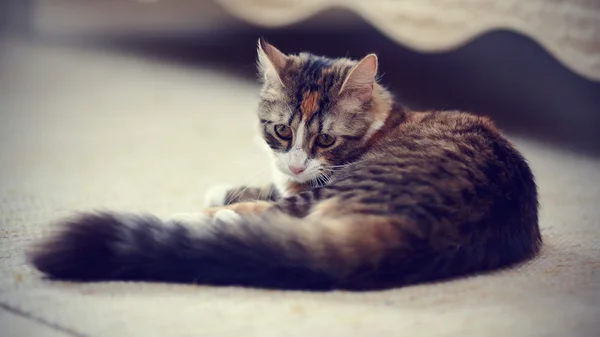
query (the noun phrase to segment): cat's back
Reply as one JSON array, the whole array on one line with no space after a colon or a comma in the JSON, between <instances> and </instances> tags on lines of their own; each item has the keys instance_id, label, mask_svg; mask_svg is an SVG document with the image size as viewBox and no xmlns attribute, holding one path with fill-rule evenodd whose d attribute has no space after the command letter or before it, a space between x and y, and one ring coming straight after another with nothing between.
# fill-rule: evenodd
<instances>
[{"instance_id":1,"label":"cat's back","mask_svg":"<svg viewBox=\"0 0 600 337\"><path fill-rule=\"evenodd\" d=\"M520 154L496 127L491 119L463 112L453 111L443 111L441 112L410 112L404 121L379 140L363 158L367 160L383 160L428 165L456 165L467 164L488 166L490 162L497 163L501 162L505 159L512 159L518 161L523 161Z\"/></svg>"},{"instance_id":2,"label":"cat's back","mask_svg":"<svg viewBox=\"0 0 600 337\"><path fill-rule=\"evenodd\" d=\"M436 113L415 113L407 117L406 121L377 142L361 160L337 178L334 183L341 192L348 187L364 209L379 211L380 205L386 205L384 214L393 218L415 217L418 223L434 226L443 232L452 233L457 228L468 234L469 239L480 240L496 237L496 230L508 233L526 233L510 244L515 255L530 254L538 249L541 241L538 225L538 208L537 189L532 171L520 153L496 128L490 119L461 112L440 112Z\"/></svg>"},{"instance_id":3,"label":"cat's back","mask_svg":"<svg viewBox=\"0 0 600 337\"><path fill-rule=\"evenodd\" d=\"M474 209L487 211L494 209L499 213L520 208L527 209L526 213L531 216L537 215L537 191L532 171L521 154L501 133L488 118L460 112L434 112L432 113L409 113L406 120L381 139L348 171L337 179L339 184L360 182L366 185L377 186L376 190L384 195L411 195L414 202L418 199L426 200L434 205L443 204L458 206L465 212ZM538 222L533 217L531 223Z\"/></svg>"}]
</instances>

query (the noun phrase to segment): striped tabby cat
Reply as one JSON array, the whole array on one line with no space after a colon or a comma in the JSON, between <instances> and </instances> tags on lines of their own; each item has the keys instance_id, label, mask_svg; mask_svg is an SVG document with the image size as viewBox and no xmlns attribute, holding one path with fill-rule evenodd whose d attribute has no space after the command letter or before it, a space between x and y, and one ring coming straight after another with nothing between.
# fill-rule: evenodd
<instances>
[{"instance_id":1,"label":"striped tabby cat","mask_svg":"<svg viewBox=\"0 0 600 337\"><path fill-rule=\"evenodd\" d=\"M212 207L194 218L161 220L153 216L109 213L87 213L63 222L62 230L36 245L29 256L33 266L52 278L81 281L127 280L193 283L287 289L322 290L336 289L359 290L385 288L438 280L504 267L533 257L541 247L536 186L532 173L523 157L501 134L489 119L459 112L411 112L397 105L389 92L377 82L377 57L371 54L359 61L321 57L306 53L287 55L260 39L258 49L259 68L263 84L258 114L263 138L272 154L275 176L273 185L261 188L244 187L212 190L208 199Z\"/></svg>"}]
</instances>

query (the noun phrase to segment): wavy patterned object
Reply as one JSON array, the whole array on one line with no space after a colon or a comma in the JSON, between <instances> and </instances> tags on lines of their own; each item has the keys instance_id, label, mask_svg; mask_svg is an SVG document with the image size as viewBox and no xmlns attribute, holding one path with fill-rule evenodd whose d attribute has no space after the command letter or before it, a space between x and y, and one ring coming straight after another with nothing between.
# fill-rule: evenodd
<instances>
[{"instance_id":1,"label":"wavy patterned object","mask_svg":"<svg viewBox=\"0 0 600 337\"><path fill-rule=\"evenodd\" d=\"M543 46L560 61L573 71L591 80L600 81L600 0L429 0L413 1L391 0L215 0L231 14L241 19L261 26L278 27L289 25L307 19L321 11L332 8L345 8L359 15L380 31L399 43L421 51L438 51L456 48L479 35L495 29L510 29L530 37Z\"/></svg>"}]
</instances>

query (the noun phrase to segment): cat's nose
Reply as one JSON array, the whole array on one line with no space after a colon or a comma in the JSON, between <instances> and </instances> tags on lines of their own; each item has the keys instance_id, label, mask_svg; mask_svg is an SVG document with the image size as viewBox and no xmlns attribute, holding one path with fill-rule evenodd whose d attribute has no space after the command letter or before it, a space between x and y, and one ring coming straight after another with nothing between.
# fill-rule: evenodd
<instances>
[{"instance_id":1,"label":"cat's nose","mask_svg":"<svg viewBox=\"0 0 600 337\"><path fill-rule=\"evenodd\" d=\"M303 172L305 169L306 168L302 167L289 166L289 169L293 174L297 175Z\"/></svg>"}]
</instances>

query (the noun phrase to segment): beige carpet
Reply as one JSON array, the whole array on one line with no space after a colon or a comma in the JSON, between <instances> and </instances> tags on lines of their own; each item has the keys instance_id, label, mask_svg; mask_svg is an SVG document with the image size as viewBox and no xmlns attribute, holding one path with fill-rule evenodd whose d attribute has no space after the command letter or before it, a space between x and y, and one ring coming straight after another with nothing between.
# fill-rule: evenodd
<instances>
[{"instance_id":1,"label":"beige carpet","mask_svg":"<svg viewBox=\"0 0 600 337\"><path fill-rule=\"evenodd\" d=\"M198 209L208 185L220 182L264 182L269 178L263 153L253 143L253 118L257 85L207 69L187 68L117 54L7 42L0 44L0 336L274 336L513 336L600 336L600 161L556 150L547 145L523 139L513 139L531 163L538 180L542 206L541 223L545 244L540 257L518 268L455 281L380 292L362 293L335 292L324 294L265 291L237 288L124 283L76 284L44 281L24 263L23 248L47 229L50 222L73 211L100 208L133 211L151 211L161 216Z\"/></svg>"}]
</instances>

